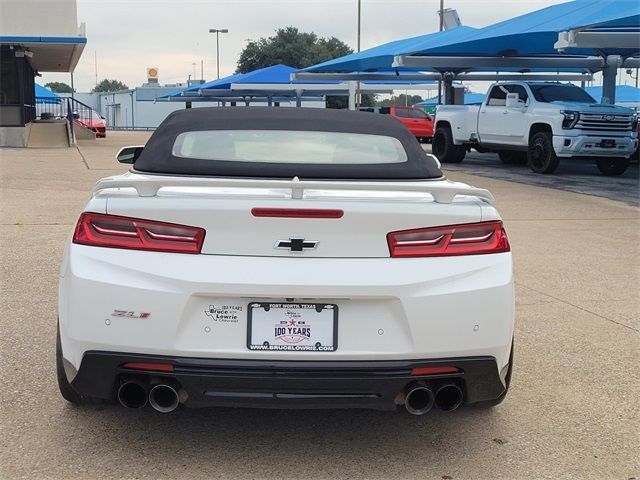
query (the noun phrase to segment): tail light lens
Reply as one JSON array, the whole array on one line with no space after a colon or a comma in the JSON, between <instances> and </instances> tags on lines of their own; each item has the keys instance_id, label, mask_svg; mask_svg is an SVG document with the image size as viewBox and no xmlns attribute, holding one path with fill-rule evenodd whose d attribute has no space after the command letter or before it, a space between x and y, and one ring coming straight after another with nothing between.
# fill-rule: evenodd
<instances>
[{"instance_id":1,"label":"tail light lens","mask_svg":"<svg viewBox=\"0 0 640 480\"><path fill-rule=\"evenodd\" d=\"M416 257L439 256L468 255L509 252L510 248L509 242L501 221L484 222L392 232L387 236L391 257Z\"/></svg>"},{"instance_id":2,"label":"tail light lens","mask_svg":"<svg viewBox=\"0 0 640 480\"><path fill-rule=\"evenodd\" d=\"M154 221L95 213L85 212L80 217L73 236L73 243L92 246L152 251L196 254L200 253L205 234L205 230L201 228Z\"/></svg>"}]
</instances>

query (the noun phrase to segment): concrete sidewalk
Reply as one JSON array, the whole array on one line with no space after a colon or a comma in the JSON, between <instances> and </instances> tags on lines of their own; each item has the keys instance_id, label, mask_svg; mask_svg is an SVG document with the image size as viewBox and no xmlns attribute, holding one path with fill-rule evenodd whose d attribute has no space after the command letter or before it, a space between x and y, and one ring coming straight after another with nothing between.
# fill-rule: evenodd
<instances>
[{"instance_id":1,"label":"concrete sidewalk","mask_svg":"<svg viewBox=\"0 0 640 480\"><path fill-rule=\"evenodd\" d=\"M598 197L467 174L460 170L447 172L451 178L491 189L504 219L514 252L517 292L516 354L512 388L504 404L492 410L464 409L451 413L435 411L423 417L368 411L180 410L164 417L151 411L129 411L117 406L74 408L58 395L54 369L54 348L57 307L57 274L62 248L97 178L127 170L115 162L114 154L121 145L145 143L148 133L109 132L107 139L81 143L78 149L0 149L0 254L1 290L0 346L2 350L0 478L315 478L528 479L532 478L621 479L640 478L640 415L638 370L640 302L640 208Z\"/></svg>"}]
</instances>

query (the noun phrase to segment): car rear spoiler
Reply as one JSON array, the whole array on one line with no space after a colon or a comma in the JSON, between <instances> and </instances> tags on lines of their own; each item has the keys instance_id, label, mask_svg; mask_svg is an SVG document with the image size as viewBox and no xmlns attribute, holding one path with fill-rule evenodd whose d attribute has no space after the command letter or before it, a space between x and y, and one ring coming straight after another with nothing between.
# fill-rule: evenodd
<instances>
[{"instance_id":1,"label":"car rear spoiler","mask_svg":"<svg viewBox=\"0 0 640 480\"><path fill-rule=\"evenodd\" d=\"M103 178L97 182L93 190L94 194L107 189L120 188L132 188L136 190L138 195L142 197L155 197L161 188L180 187L243 188L262 188L291 190L291 199L302 199L305 190L348 190L398 192L423 192L431 195L436 203L451 203L456 196L475 196L486 200L492 204L494 198L488 190L469 186L464 184L447 180L428 180L419 182L397 181L340 181L318 180L300 180L297 176L289 180L271 179L198 177L149 175L129 172L125 174Z\"/></svg>"}]
</instances>

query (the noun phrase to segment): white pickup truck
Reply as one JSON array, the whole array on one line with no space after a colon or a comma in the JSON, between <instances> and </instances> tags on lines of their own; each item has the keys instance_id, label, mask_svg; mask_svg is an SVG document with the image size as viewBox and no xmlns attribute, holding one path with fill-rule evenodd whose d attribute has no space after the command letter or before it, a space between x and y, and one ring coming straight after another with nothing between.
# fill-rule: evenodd
<instances>
[{"instance_id":1,"label":"white pickup truck","mask_svg":"<svg viewBox=\"0 0 640 480\"><path fill-rule=\"evenodd\" d=\"M502 163L527 163L535 173L552 173L557 167L561 158L576 157L594 157L601 173L608 175L620 175L626 170L630 158L637 146L637 116L631 109L607 104L600 104L582 89L574 85L546 82L501 82L492 85L481 105L444 105L437 108L435 132L433 139L433 152L442 163L456 163L462 161L467 151L473 148L480 152L498 152Z\"/></svg>"}]
</instances>

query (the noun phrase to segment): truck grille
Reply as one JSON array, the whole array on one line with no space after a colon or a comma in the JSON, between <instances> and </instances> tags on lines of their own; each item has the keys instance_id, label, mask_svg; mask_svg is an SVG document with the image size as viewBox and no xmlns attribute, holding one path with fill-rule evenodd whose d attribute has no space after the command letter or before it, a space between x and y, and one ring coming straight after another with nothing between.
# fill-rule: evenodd
<instances>
[{"instance_id":1,"label":"truck grille","mask_svg":"<svg viewBox=\"0 0 640 480\"><path fill-rule=\"evenodd\" d=\"M575 127L582 130L595 131L608 131L623 132L632 130L632 115L614 115L600 114L580 113L580 118Z\"/></svg>"}]
</instances>

